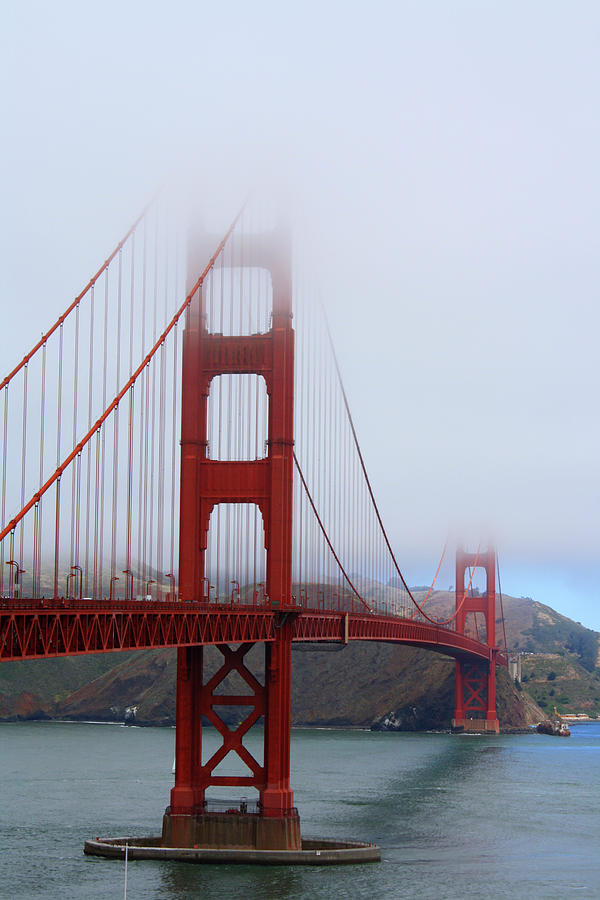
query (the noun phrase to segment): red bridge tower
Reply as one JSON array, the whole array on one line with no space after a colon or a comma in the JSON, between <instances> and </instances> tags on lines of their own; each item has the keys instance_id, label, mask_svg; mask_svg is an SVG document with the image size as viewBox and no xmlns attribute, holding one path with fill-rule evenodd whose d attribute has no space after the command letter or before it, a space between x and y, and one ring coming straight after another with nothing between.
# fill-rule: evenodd
<instances>
[{"instance_id":1,"label":"red bridge tower","mask_svg":"<svg viewBox=\"0 0 600 900\"><path fill-rule=\"evenodd\" d=\"M457 632L464 634L467 614L482 613L485 621L485 640L490 649L489 662L468 662L460 659L456 659L456 705L452 726L454 730L499 732L499 724L496 711L496 657L497 651L495 631L495 578L496 556L493 549L473 554L458 548L456 556L456 626ZM486 573L486 591L478 596L465 595L465 572L469 567L482 567Z\"/></svg>"},{"instance_id":2,"label":"red bridge tower","mask_svg":"<svg viewBox=\"0 0 600 900\"><path fill-rule=\"evenodd\" d=\"M203 647L187 646L178 648L175 783L163 824L163 844L169 846L230 846L269 849L301 849L300 826L290 786L290 725L292 620L296 609L292 596L292 525L294 342L289 244L284 231L244 237L244 265L269 270L272 284L272 323L268 333L228 336L208 331L206 290L203 286L188 310L183 341L179 600L210 601L206 593L205 562L210 513L218 503L256 504L262 513L266 553L266 603L279 612L272 640L265 642L264 685L248 670L243 659L253 644L243 644L236 649L220 644L223 661L220 669L206 683L203 676ZM211 380L221 374L256 374L264 376L268 397L268 452L265 459L222 461L208 458L207 404ZM258 789L258 804L240 803L240 809L220 811L207 804L205 793L208 787L222 785ZM264 760L260 764L243 745L243 736L262 715L264 719ZM205 716L222 736L222 746L207 761L202 761L202 721ZM213 771L229 752L236 753L251 772L246 776L219 776ZM244 721L234 731L225 725L214 709L224 705L251 707ZM244 695L231 696L216 692L228 674L236 671L249 688ZM234 245L231 258L240 259Z\"/></svg>"}]
</instances>

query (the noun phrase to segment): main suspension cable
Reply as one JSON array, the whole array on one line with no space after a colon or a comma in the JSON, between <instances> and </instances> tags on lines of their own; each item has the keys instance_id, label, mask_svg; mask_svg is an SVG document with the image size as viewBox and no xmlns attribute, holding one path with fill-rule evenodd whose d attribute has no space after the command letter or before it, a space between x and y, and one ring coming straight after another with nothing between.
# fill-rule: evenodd
<instances>
[{"instance_id":1,"label":"main suspension cable","mask_svg":"<svg viewBox=\"0 0 600 900\"><path fill-rule=\"evenodd\" d=\"M360 463L376 517L396 571L402 582L403 586L414 605L427 621L437 625L446 625L451 623L459 613L462 602L452 616L444 620L436 620L432 618L423 610L422 605L416 600L408 586L396 559L379 511L358 440L345 389L327 318L323 308L324 319L330 346L350 427Z\"/></svg>"},{"instance_id":2,"label":"main suspension cable","mask_svg":"<svg viewBox=\"0 0 600 900\"><path fill-rule=\"evenodd\" d=\"M496 551L496 563L498 579L498 583L500 602L502 623L504 642L504 647L506 652L508 652L507 642L506 638L505 621L503 606L503 598L502 594L500 577L499 560L498 554Z\"/></svg>"},{"instance_id":3,"label":"main suspension cable","mask_svg":"<svg viewBox=\"0 0 600 900\"><path fill-rule=\"evenodd\" d=\"M117 411L120 402L155 356L164 342L192 301L194 295L201 286L220 255L241 216L243 211L243 206L238 213L201 274L167 326L155 342L151 349L125 384L102 414L74 448L57 467L55 471L23 507L0 532L0 542L4 539L16 526L54 483L58 484L63 473L77 457L113 411ZM60 440L60 429L57 436Z\"/></svg>"},{"instance_id":4,"label":"main suspension cable","mask_svg":"<svg viewBox=\"0 0 600 900\"><path fill-rule=\"evenodd\" d=\"M318 524L329 548L345 579L353 592L368 611L372 614L372 609L362 597L352 582L340 560L331 542L320 517L297 458L295 451L293 453L294 462L308 499L316 518Z\"/></svg>"},{"instance_id":5,"label":"main suspension cable","mask_svg":"<svg viewBox=\"0 0 600 900\"><path fill-rule=\"evenodd\" d=\"M433 591L436 582L447 550L448 538L446 538L438 565L432 582L429 588L425 597L422 602L421 606L425 605ZM413 618L416 616L416 612L410 617Z\"/></svg>"},{"instance_id":6,"label":"main suspension cable","mask_svg":"<svg viewBox=\"0 0 600 900\"><path fill-rule=\"evenodd\" d=\"M32 358L44 345L56 330L60 328L73 310L75 309L116 257L147 213L152 204L156 198L154 196L143 210L124 236L88 283L46 333L42 334L41 338L5 378L0 383L0 390L8 385L14 377Z\"/></svg>"}]
</instances>

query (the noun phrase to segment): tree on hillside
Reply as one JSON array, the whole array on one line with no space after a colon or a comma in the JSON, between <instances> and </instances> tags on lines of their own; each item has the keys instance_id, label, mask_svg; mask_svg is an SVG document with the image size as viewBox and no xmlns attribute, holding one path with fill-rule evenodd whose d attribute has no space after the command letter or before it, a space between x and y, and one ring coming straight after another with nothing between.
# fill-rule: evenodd
<instances>
[{"instance_id":1,"label":"tree on hillside","mask_svg":"<svg viewBox=\"0 0 600 900\"><path fill-rule=\"evenodd\" d=\"M596 667L598 655L598 642L597 635L592 631L588 629L583 629L580 631L570 633L566 645L568 650L577 654L583 667L592 673Z\"/></svg>"}]
</instances>

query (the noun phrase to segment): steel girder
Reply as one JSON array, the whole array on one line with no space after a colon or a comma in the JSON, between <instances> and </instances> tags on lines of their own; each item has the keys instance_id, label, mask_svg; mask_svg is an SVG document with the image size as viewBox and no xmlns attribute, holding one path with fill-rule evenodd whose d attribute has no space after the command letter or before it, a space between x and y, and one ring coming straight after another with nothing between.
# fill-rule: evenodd
<instances>
[{"instance_id":1,"label":"steel girder","mask_svg":"<svg viewBox=\"0 0 600 900\"><path fill-rule=\"evenodd\" d=\"M362 614L308 610L279 611L275 609L240 606L220 606L195 603L167 603L126 601L97 603L81 601L0 601L0 661L44 658L123 650L249 642L272 642L282 616L291 617L293 626L292 641L319 642L379 641L414 645L466 660L490 660L490 648L485 644L446 628L413 620ZM497 663L506 664L505 655L497 653Z\"/></svg>"}]
</instances>

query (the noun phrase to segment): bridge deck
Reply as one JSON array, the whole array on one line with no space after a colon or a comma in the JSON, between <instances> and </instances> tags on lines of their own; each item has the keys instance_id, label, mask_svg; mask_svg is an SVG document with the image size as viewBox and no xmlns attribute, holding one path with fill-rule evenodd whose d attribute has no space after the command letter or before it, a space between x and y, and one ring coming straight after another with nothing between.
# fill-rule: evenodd
<instances>
[{"instance_id":1,"label":"bridge deck","mask_svg":"<svg viewBox=\"0 0 600 900\"><path fill-rule=\"evenodd\" d=\"M282 614L293 618L293 641L322 642L378 641L413 645L465 660L488 660L493 652L487 645L448 628L410 619L342 611L327 611L295 607L286 611L264 607L206 604L190 602L28 600L0 600L0 661L34 659L113 651L209 644L273 641ZM504 664L504 656L497 653L497 661Z\"/></svg>"}]
</instances>

